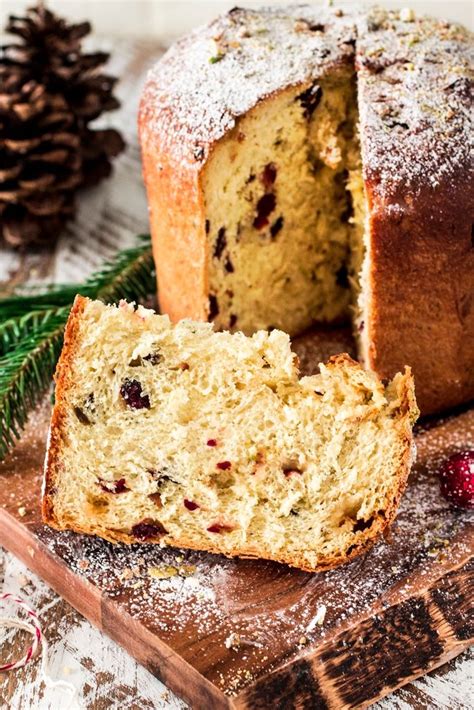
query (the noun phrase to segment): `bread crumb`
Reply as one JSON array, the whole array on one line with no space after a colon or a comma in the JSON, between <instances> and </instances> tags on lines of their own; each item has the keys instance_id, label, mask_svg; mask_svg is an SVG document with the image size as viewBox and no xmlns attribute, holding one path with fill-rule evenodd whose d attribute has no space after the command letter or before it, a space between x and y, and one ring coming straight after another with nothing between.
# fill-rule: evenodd
<instances>
[{"instance_id":1,"label":"bread crumb","mask_svg":"<svg viewBox=\"0 0 474 710\"><path fill-rule=\"evenodd\" d=\"M82 559L78 561L77 565L79 569L84 571L85 570L89 567L89 563L86 559Z\"/></svg>"},{"instance_id":2,"label":"bread crumb","mask_svg":"<svg viewBox=\"0 0 474 710\"><path fill-rule=\"evenodd\" d=\"M18 513L20 517L24 517L27 513L25 506L20 506L18 509Z\"/></svg>"},{"instance_id":3,"label":"bread crumb","mask_svg":"<svg viewBox=\"0 0 474 710\"><path fill-rule=\"evenodd\" d=\"M233 632L225 639L225 647L229 649L237 649L240 645L241 640L239 635Z\"/></svg>"},{"instance_id":4,"label":"bread crumb","mask_svg":"<svg viewBox=\"0 0 474 710\"><path fill-rule=\"evenodd\" d=\"M308 638L305 636L301 636L298 642L298 645L303 646L308 644Z\"/></svg>"},{"instance_id":5,"label":"bread crumb","mask_svg":"<svg viewBox=\"0 0 474 710\"><path fill-rule=\"evenodd\" d=\"M121 581L123 581L133 579L134 575L132 569L125 567L118 575Z\"/></svg>"}]
</instances>

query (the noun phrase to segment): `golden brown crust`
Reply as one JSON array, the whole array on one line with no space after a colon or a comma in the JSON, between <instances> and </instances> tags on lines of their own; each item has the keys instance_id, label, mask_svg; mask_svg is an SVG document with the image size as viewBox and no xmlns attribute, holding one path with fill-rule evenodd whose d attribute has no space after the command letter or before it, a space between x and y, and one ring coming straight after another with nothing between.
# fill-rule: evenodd
<instances>
[{"instance_id":1,"label":"golden brown crust","mask_svg":"<svg viewBox=\"0 0 474 710\"><path fill-rule=\"evenodd\" d=\"M77 295L72 306L66 326L62 351L55 371L55 404L53 408L49 432L44 471L44 476L42 500L42 516L44 522L59 529L54 510L54 502L55 488L61 463L61 452L64 445L65 430L64 425L66 418L64 403L69 389L72 383L71 364L73 362L79 336L79 330L81 315L89 299Z\"/></svg>"},{"instance_id":2,"label":"golden brown crust","mask_svg":"<svg viewBox=\"0 0 474 710\"><path fill-rule=\"evenodd\" d=\"M403 447L396 478L398 483L385 502L384 509L376 513L369 529L356 532L354 541L344 553L337 556L322 556L315 567L308 566L305 551L289 556L272 555L252 547L235 548L232 552L223 553L221 549L209 544L205 551L230 557L253 558L263 558L286 564L310 572L323 571L347 562L366 551L374 544L394 520L401 497L406 487L411 464L413 441L411 425L418 413L414 395L413 377L407 367L403 376L399 379L397 387L398 410L392 413L398 418L397 426ZM71 383L71 364L77 346L80 316L87 302L85 298L77 295L66 328L63 351L56 370L56 403L53 410L45 468L45 479L43 499L43 521L58 530L72 529L76 532L99 536L113 543L137 544L137 538L126 532L93 525L86 527L71 522L66 525L59 522L54 512L54 489L61 461L61 449L64 439L63 423L65 419L64 400ZM147 541L151 544L165 544L173 547L202 550L191 538L182 537L178 539L166 537ZM357 369L361 369L359 364L346 353L332 356L327 364L327 368L338 368L349 365Z\"/></svg>"}]
</instances>

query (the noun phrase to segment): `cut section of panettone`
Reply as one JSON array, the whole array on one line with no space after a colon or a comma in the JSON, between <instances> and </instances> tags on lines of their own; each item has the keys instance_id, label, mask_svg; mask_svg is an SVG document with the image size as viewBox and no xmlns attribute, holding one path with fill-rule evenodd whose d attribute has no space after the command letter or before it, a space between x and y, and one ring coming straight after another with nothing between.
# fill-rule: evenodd
<instances>
[{"instance_id":1,"label":"cut section of panettone","mask_svg":"<svg viewBox=\"0 0 474 710\"><path fill-rule=\"evenodd\" d=\"M334 356L315 376L300 378L288 335L280 331L257 332L250 338L241 333L215 332L211 324L182 321L173 326L167 317L122 301L119 308L77 297L68 322L63 350L56 373L56 396L46 463L43 507L44 521L57 528L95 534L112 541L150 542L240 556L252 556L281 561L308 570L324 569L348 560L368 547L392 520L409 473L412 447L412 424L417 415L411 371L399 374L386 386L347 355Z\"/></svg>"}]
</instances>

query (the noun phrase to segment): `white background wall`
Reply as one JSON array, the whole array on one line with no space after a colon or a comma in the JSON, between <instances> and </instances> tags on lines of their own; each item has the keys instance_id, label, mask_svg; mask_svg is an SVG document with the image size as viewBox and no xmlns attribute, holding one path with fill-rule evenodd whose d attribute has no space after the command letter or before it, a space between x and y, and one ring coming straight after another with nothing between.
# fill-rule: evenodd
<instances>
[{"instance_id":1,"label":"white background wall","mask_svg":"<svg viewBox=\"0 0 474 710\"><path fill-rule=\"evenodd\" d=\"M82 20L87 18L92 22L96 33L123 36L163 37L171 38L184 33L193 27L209 20L219 13L236 5L252 7L275 4L288 4L288 0L262 0L258 1L238 0L49 0L46 5L72 19ZM366 0L366 4L378 4L388 8L410 7L418 13L429 14L460 22L473 29L474 23L474 0L403 0L393 2L389 0ZM33 0L0 0L0 22L4 26L7 14L20 12L33 4ZM345 0L338 2L338 6L353 4ZM316 0L316 4L320 4L323 0ZM299 0L298 5L305 0Z\"/></svg>"}]
</instances>

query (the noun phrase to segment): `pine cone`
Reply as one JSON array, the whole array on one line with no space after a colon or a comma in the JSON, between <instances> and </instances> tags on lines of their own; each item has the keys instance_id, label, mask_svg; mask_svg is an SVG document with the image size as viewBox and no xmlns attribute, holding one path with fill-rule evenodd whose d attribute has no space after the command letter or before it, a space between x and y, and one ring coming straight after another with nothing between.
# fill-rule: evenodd
<instances>
[{"instance_id":1,"label":"pine cone","mask_svg":"<svg viewBox=\"0 0 474 710\"><path fill-rule=\"evenodd\" d=\"M7 31L20 37L23 43L6 45L1 48L0 66L0 235L12 246L24 246L31 242L40 243L54 242L66 220L74 213L74 194L80 186L92 184L111 173L111 158L124 150L124 141L116 130L93 130L88 124L104 112L117 108L119 104L113 93L116 79L96 72L108 59L108 53L81 54L81 41L91 30L89 23L70 25L41 6L28 10L26 18L10 17Z\"/></svg>"}]
</instances>

